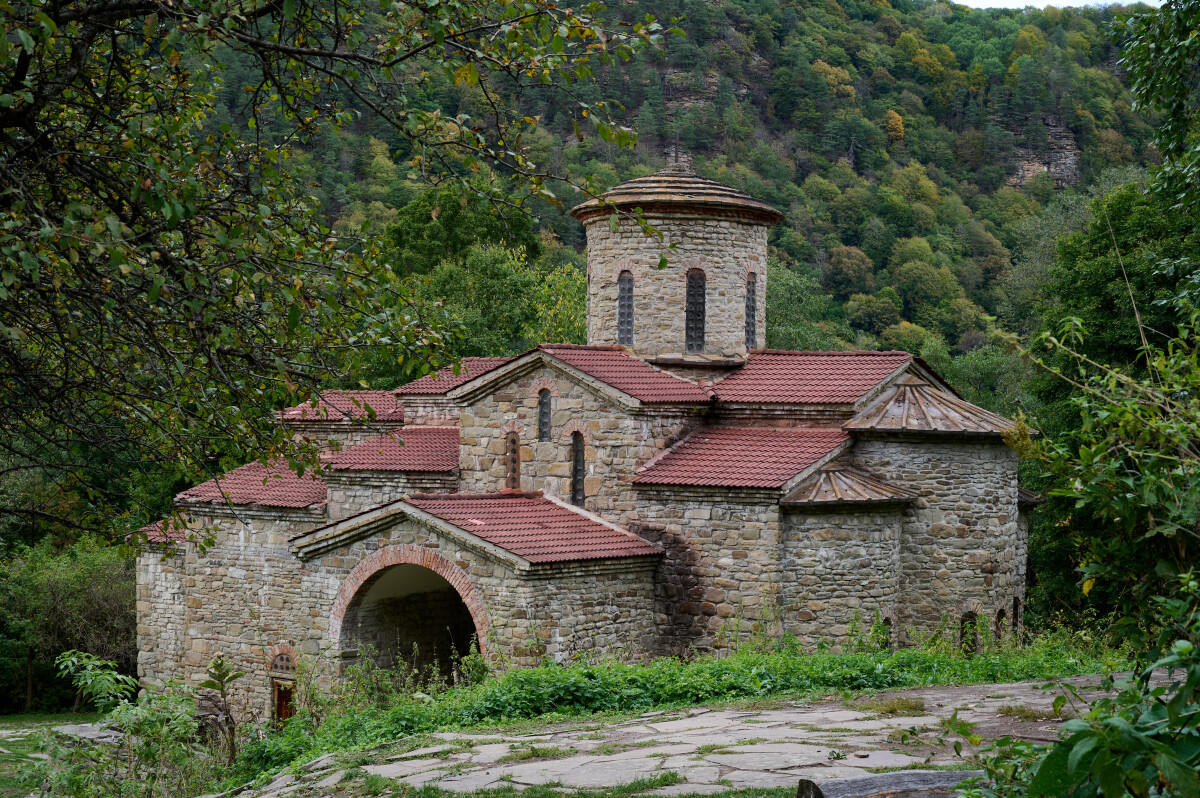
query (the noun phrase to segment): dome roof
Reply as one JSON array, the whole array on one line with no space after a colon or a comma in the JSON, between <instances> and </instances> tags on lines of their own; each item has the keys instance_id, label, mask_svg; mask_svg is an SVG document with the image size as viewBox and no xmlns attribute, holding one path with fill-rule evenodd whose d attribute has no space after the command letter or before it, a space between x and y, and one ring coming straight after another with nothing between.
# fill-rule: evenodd
<instances>
[{"instance_id":1,"label":"dome roof","mask_svg":"<svg viewBox=\"0 0 1200 798\"><path fill-rule=\"evenodd\" d=\"M783 214L767 204L741 191L698 176L680 164L672 164L655 174L622 183L601 196L605 202L622 210L640 209L644 212L696 212L747 218L773 225L783 218ZM569 213L580 221L611 213L597 198L592 198L573 208Z\"/></svg>"}]
</instances>

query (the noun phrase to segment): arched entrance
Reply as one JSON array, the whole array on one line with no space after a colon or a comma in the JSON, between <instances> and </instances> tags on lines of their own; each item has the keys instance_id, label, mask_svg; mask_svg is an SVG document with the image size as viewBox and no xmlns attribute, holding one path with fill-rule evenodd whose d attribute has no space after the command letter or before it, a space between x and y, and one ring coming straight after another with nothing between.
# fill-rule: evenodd
<instances>
[{"instance_id":1,"label":"arched entrance","mask_svg":"<svg viewBox=\"0 0 1200 798\"><path fill-rule=\"evenodd\" d=\"M469 653L474 642L482 653L486 651L487 618L477 593L463 570L435 552L404 544L379 550L360 562L343 584L334 606L330 633L345 658L354 658L356 652L373 651L376 664L390 668L419 670L424 675L439 675L448 680L458 659Z\"/></svg>"}]
</instances>

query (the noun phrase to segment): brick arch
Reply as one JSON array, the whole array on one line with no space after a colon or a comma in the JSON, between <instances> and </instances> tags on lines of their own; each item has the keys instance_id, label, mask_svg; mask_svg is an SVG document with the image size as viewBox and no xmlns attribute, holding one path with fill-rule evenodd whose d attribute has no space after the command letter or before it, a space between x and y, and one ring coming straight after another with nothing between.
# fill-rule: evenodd
<instances>
[{"instance_id":1,"label":"brick arch","mask_svg":"<svg viewBox=\"0 0 1200 798\"><path fill-rule=\"evenodd\" d=\"M507 422L502 426L501 430L503 433L516 432L520 434L523 432L522 425L517 420L513 419Z\"/></svg>"},{"instance_id":2,"label":"brick arch","mask_svg":"<svg viewBox=\"0 0 1200 798\"><path fill-rule=\"evenodd\" d=\"M291 660L293 667L298 660L298 657L294 647L296 641L288 640L290 641L275 644L264 649L264 657L266 669L269 674L276 674L275 667L275 660L281 655L287 655Z\"/></svg>"},{"instance_id":3,"label":"brick arch","mask_svg":"<svg viewBox=\"0 0 1200 798\"><path fill-rule=\"evenodd\" d=\"M559 397L559 392L555 381L545 377L540 377L532 381L530 389L530 398L537 399L541 390L547 390L552 397Z\"/></svg>"},{"instance_id":4,"label":"brick arch","mask_svg":"<svg viewBox=\"0 0 1200 798\"><path fill-rule=\"evenodd\" d=\"M487 656L489 622L482 598L463 569L448 559L429 549L407 544L397 544L377 550L359 562L343 582L332 607L330 626L330 641L336 646L341 639L342 627L347 611L356 605L356 601L386 569L396 565L411 564L429 569L449 582L466 606L474 624L480 653Z\"/></svg>"},{"instance_id":5,"label":"brick arch","mask_svg":"<svg viewBox=\"0 0 1200 798\"><path fill-rule=\"evenodd\" d=\"M594 441L588 427L587 423L580 419L571 419L562 429L561 436L564 442L570 444L572 433L579 432L582 434L584 440L586 444L594 445Z\"/></svg>"}]
</instances>

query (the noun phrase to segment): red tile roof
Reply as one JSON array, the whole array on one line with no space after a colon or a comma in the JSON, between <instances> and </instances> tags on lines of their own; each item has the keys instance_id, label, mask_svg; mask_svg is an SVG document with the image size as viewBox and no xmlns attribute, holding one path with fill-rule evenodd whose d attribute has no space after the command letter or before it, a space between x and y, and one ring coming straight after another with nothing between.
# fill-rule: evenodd
<instances>
[{"instance_id":1,"label":"red tile roof","mask_svg":"<svg viewBox=\"0 0 1200 798\"><path fill-rule=\"evenodd\" d=\"M366 470L389 471L438 472L454 471L459 465L459 427L409 427L398 431L376 437L342 451L332 458L331 463L334 470Z\"/></svg>"},{"instance_id":2,"label":"red tile roof","mask_svg":"<svg viewBox=\"0 0 1200 798\"><path fill-rule=\"evenodd\" d=\"M284 508L301 508L325 503L326 499L326 487L324 482L309 472L299 477L283 462L274 463L267 467L257 460L180 493L175 499L187 503L206 503L244 505L255 505Z\"/></svg>"},{"instance_id":3,"label":"red tile roof","mask_svg":"<svg viewBox=\"0 0 1200 798\"><path fill-rule=\"evenodd\" d=\"M777 488L848 440L849 436L841 430L797 428L764 428L714 427L700 430L650 461L632 481L641 485L684 485Z\"/></svg>"},{"instance_id":4,"label":"red tile roof","mask_svg":"<svg viewBox=\"0 0 1200 798\"><path fill-rule=\"evenodd\" d=\"M969 403L954 395L938 389L918 377L905 375L867 409L843 425L845 429L891 432L918 432L999 435L1014 427L1014 422Z\"/></svg>"},{"instance_id":5,"label":"red tile roof","mask_svg":"<svg viewBox=\"0 0 1200 798\"><path fill-rule=\"evenodd\" d=\"M536 348L569 365L643 402L650 403L708 403L713 395L707 390L693 383L656 368L633 356L621 347L560 344L547 344Z\"/></svg>"},{"instance_id":6,"label":"red tile roof","mask_svg":"<svg viewBox=\"0 0 1200 798\"><path fill-rule=\"evenodd\" d=\"M784 404L853 404L890 375L914 358L907 352L796 352L772 350L762 350L751 353L745 366L712 387L718 398L722 402Z\"/></svg>"},{"instance_id":7,"label":"red tile roof","mask_svg":"<svg viewBox=\"0 0 1200 798\"><path fill-rule=\"evenodd\" d=\"M415 507L533 563L551 563L640 556L659 555L663 552L630 532L612 527L571 508L545 498L541 492L506 491L490 494L412 494L403 500Z\"/></svg>"},{"instance_id":8,"label":"red tile roof","mask_svg":"<svg viewBox=\"0 0 1200 798\"><path fill-rule=\"evenodd\" d=\"M135 534L143 534L149 543L184 542L188 534L187 530L178 526L178 521L171 522L170 519L163 519L144 527L129 536L131 540Z\"/></svg>"},{"instance_id":9,"label":"red tile roof","mask_svg":"<svg viewBox=\"0 0 1200 798\"><path fill-rule=\"evenodd\" d=\"M420 378L398 388L396 392L402 395L443 395L473 379L496 369L512 361L514 357L465 357L459 362L459 374L455 375L451 366Z\"/></svg>"},{"instance_id":10,"label":"red tile roof","mask_svg":"<svg viewBox=\"0 0 1200 798\"><path fill-rule=\"evenodd\" d=\"M317 421L368 418L367 407L374 411L376 421L402 421L404 416L403 407L398 404L394 391L373 390L356 390L322 392L315 408L310 401L279 411L279 417L284 421Z\"/></svg>"}]
</instances>

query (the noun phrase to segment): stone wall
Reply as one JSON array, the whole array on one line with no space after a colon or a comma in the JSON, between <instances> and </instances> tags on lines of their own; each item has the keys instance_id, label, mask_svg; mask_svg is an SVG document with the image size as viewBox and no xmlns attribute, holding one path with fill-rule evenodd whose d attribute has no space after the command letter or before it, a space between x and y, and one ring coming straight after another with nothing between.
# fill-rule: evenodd
<instances>
[{"instance_id":1,"label":"stone wall","mask_svg":"<svg viewBox=\"0 0 1200 798\"><path fill-rule=\"evenodd\" d=\"M460 491L471 493L493 492L505 488L507 432L517 430L521 441L521 490L539 490L566 501L571 500L571 434L577 430L584 435L586 472L585 484L586 508L615 523L635 509L636 495L628 481L641 464L697 427L702 419L698 411L692 409L627 412L598 391L577 383L560 370L547 366L525 374L464 408L461 417ZM548 441L538 441L537 414L538 391L549 385L552 392L552 433Z\"/></svg>"},{"instance_id":2,"label":"stone wall","mask_svg":"<svg viewBox=\"0 0 1200 798\"><path fill-rule=\"evenodd\" d=\"M646 356L685 352L686 272L697 267L706 274L705 355L743 358L747 353L745 330L746 283L749 272L756 272L756 349L764 343L767 281L766 266L768 224L743 219L685 213L647 216L646 221L665 235L663 242L647 236L634 221L622 218L615 233L610 229L608 216L598 216L585 223L588 248L588 344L617 344L617 280L621 271L630 270L634 279L634 352ZM659 270L659 254L666 254L670 265ZM674 253L664 248L673 242L678 245Z\"/></svg>"},{"instance_id":3,"label":"stone wall","mask_svg":"<svg viewBox=\"0 0 1200 798\"><path fill-rule=\"evenodd\" d=\"M325 479L328 488L327 509L329 521L338 520L380 505L414 492L454 492L458 487L458 473L412 473L363 470L338 470L330 473Z\"/></svg>"},{"instance_id":4,"label":"stone wall","mask_svg":"<svg viewBox=\"0 0 1200 798\"><path fill-rule=\"evenodd\" d=\"M138 660L138 671L145 684L161 684L174 672L176 663L181 661L188 643L188 634L185 603L186 563L186 544L181 543L169 552L155 547L142 552L136 559L136 596Z\"/></svg>"},{"instance_id":5,"label":"stone wall","mask_svg":"<svg viewBox=\"0 0 1200 798\"><path fill-rule=\"evenodd\" d=\"M781 595L780 548L782 529L778 493L725 489L665 488L639 491L636 516L625 519L626 525L649 541L663 545L665 554L656 578L656 609L661 651L681 654L693 648L701 650L721 647L749 635L760 620L777 621Z\"/></svg>"},{"instance_id":6,"label":"stone wall","mask_svg":"<svg viewBox=\"0 0 1200 798\"><path fill-rule=\"evenodd\" d=\"M342 450L387 433L402 429L404 422L356 420L342 418L335 420L319 420L291 421L285 422L285 426L292 431L294 440L311 443L327 451Z\"/></svg>"},{"instance_id":7,"label":"stone wall","mask_svg":"<svg viewBox=\"0 0 1200 798\"><path fill-rule=\"evenodd\" d=\"M788 510L784 515L782 585L782 630L796 636L805 650L812 651L823 640L840 646L846 642L849 627L857 613L865 635L878 615L880 620L893 618L898 594L901 528L904 515L903 506L894 505L867 510L817 511Z\"/></svg>"},{"instance_id":8,"label":"stone wall","mask_svg":"<svg viewBox=\"0 0 1200 798\"><path fill-rule=\"evenodd\" d=\"M907 514L901 530L899 598L896 621L902 626L933 628L945 617L955 631L965 611L991 619L1002 609L1010 611L1012 597L1024 591L1017 572L1024 567L1017 522L1017 454L997 439L907 438L860 439L850 452L855 465L883 479L917 491L921 495Z\"/></svg>"},{"instance_id":9,"label":"stone wall","mask_svg":"<svg viewBox=\"0 0 1200 798\"><path fill-rule=\"evenodd\" d=\"M322 679L330 679L357 656L356 608L372 581L392 564L423 563L453 583L472 610L482 649L495 665L536 665L546 655L564 659L581 652L615 651L653 637L654 602L653 573L656 557L526 569L408 519L400 518L380 531L303 561L293 550L289 539L319 526L313 514L240 510L237 517L228 512L191 520L196 524L213 524L217 531L212 545L201 553L192 545L161 568L150 553L139 560L138 605L139 675L146 684L177 678L194 685L205 678L203 671L213 656L225 653L246 676L235 684L234 699L241 712L266 718L270 711L270 659L284 647ZM376 624L365 629L369 643L385 641L384 630Z\"/></svg>"}]
</instances>

